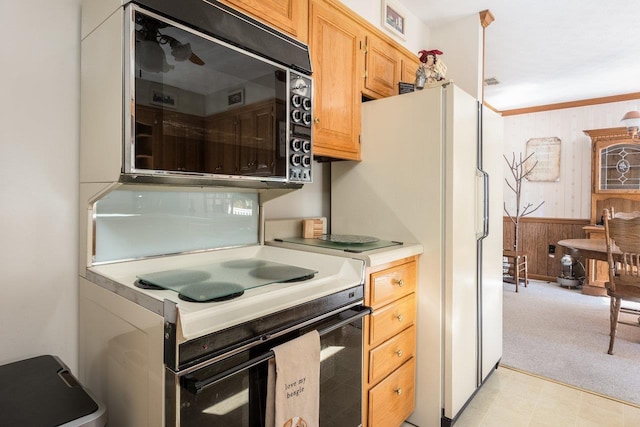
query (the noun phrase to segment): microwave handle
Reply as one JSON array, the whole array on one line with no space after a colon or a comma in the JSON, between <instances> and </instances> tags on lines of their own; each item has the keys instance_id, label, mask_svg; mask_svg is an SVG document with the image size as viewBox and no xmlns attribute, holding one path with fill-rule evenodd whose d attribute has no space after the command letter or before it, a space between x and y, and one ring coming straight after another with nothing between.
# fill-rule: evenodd
<instances>
[{"instance_id":1,"label":"microwave handle","mask_svg":"<svg viewBox=\"0 0 640 427\"><path fill-rule=\"evenodd\" d=\"M186 376L181 379L182 386L191 393L196 395L226 378L244 370L250 368L266 361L274 357L274 350L269 350L263 354L250 359L238 365L207 378L201 380L197 380L192 377ZM362 307L362 310L351 316L333 323L322 329L318 330L320 337L329 333L339 328L363 317L371 312L371 309L367 307Z\"/></svg>"}]
</instances>

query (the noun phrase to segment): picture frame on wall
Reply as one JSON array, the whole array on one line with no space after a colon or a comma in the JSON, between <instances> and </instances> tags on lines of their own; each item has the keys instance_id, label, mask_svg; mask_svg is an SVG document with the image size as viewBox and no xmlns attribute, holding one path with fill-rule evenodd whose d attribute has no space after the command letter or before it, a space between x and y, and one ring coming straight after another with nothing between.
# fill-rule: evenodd
<instances>
[{"instance_id":1,"label":"picture frame on wall","mask_svg":"<svg viewBox=\"0 0 640 427\"><path fill-rule=\"evenodd\" d=\"M237 88L239 89L232 90L227 93L227 103L229 107L241 106L245 103L244 90L243 88Z\"/></svg>"},{"instance_id":2,"label":"picture frame on wall","mask_svg":"<svg viewBox=\"0 0 640 427\"><path fill-rule=\"evenodd\" d=\"M400 5L392 0L382 0L382 25L392 34L406 41L406 17Z\"/></svg>"}]
</instances>

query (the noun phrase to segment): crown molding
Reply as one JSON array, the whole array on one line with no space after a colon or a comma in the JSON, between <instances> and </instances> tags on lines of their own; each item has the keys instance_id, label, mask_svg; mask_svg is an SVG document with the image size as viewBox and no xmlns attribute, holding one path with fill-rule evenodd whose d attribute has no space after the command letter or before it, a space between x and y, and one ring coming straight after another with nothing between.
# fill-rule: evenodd
<instances>
[{"instance_id":1,"label":"crown molding","mask_svg":"<svg viewBox=\"0 0 640 427\"><path fill-rule=\"evenodd\" d=\"M517 115L524 114L547 111L569 108L579 107L609 103L640 99L640 92L596 98L576 101L552 104L508 110L499 111L504 116Z\"/></svg>"}]
</instances>

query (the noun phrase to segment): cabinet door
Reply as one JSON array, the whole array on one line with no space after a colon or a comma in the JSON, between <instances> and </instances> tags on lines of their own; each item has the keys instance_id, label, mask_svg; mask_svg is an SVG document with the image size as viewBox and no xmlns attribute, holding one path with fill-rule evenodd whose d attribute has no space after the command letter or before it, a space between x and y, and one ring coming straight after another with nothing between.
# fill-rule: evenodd
<instances>
[{"instance_id":1,"label":"cabinet door","mask_svg":"<svg viewBox=\"0 0 640 427\"><path fill-rule=\"evenodd\" d=\"M602 142L595 144L594 156L597 167L595 171L595 193L640 193L640 144L630 139L616 143Z\"/></svg>"},{"instance_id":2,"label":"cabinet door","mask_svg":"<svg viewBox=\"0 0 640 427\"><path fill-rule=\"evenodd\" d=\"M391 338L369 352L369 359L368 381L372 385L377 383L404 363L415 355L416 338L415 331L415 324L408 328L397 335Z\"/></svg>"},{"instance_id":3,"label":"cabinet door","mask_svg":"<svg viewBox=\"0 0 640 427\"><path fill-rule=\"evenodd\" d=\"M392 426L400 426L403 422L411 413L414 409L415 405L415 358L412 358L376 386L369 391L368 407L369 409L368 413L369 426L373 427Z\"/></svg>"},{"instance_id":4,"label":"cabinet door","mask_svg":"<svg viewBox=\"0 0 640 427\"><path fill-rule=\"evenodd\" d=\"M412 293L400 300L374 311L371 317L369 336L369 346L375 347L415 323L416 315L416 303L415 294Z\"/></svg>"},{"instance_id":5,"label":"cabinet door","mask_svg":"<svg viewBox=\"0 0 640 427\"><path fill-rule=\"evenodd\" d=\"M398 94L398 82L400 78L400 58L398 50L389 42L373 34L368 34L366 40L366 60L365 83L365 94L375 98L392 96Z\"/></svg>"},{"instance_id":6,"label":"cabinet door","mask_svg":"<svg viewBox=\"0 0 640 427\"><path fill-rule=\"evenodd\" d=\"M415 292L416 286L417 267L415 262L411 262L406 264L401 265L378 272L372 274L370 281L370 307L379 308L386 304Z\"/></svg>"},{"instance_id":7,"label":"cabinet door","mask_svg":"<svg viewBox=\"0 0 640 427\"><path fill-rule=\"evenodd\" d=\"M363 76L363 29L350 17L320 0L312 0L310 7L310 46L314 76L314 151L316 156L325 156L338 159L360 160L360 148L359 139L361 119L361 83Z\"/></svg>"},{"instance_id":8,"label":"cabinet door","mask_svg":"<svg viewBox=\"0 0 640 427\"><path fill-rule=\"evenodd\" d=\"M403 55L402 59L401 70L401 74L400 81L408 83L415 83L416 71L420 63L418 57L411 57Z\"/></svg>"},{"instance_id":9,"label":"cabinet door","mask_svg":"<svg viewBox=\"0 0 640 427\"><path fill-rule=\"evenodd\" d=\"M308 2L299 0L223 0L221 1L264 22L269 24L299 40L306 42L307 38L307 28Z\"/></svg>"}]
</instances>

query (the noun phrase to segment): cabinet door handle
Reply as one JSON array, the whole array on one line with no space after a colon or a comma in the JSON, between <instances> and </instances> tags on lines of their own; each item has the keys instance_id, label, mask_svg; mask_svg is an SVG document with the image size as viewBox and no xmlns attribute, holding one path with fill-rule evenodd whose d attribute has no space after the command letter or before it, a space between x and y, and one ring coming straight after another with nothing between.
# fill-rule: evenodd
<instances>
[{"instance_id":1,"label":"cabinet door handle","mask_svg":"<svg viewBox=\"0 0 640 427\"><path fill-rule=\"evenodd\" d=\"M403 279L395 279L394 282L396 284L400 287L403 287L404 286L404 282Z\"/></svg>"},{"instance_id":2,"label":"cabinet door handle","mask_svg":"<svg viewBox=\"0 0 640 427\"><path fill-rule=\"evenodd\" d=\"M402 322L404 318L402 314L399 314L395 316L398 321L401 322Z\"/></svg>"},{"instance_id":3,"label":"cabinet door handle","mask_svg":"<svg viewBox=\"0 0 640 427\"><path fill-rule=\"evenodd\" d=\"M320 123L320 119L321 118L317 117L314 119L314 123L318 124Z\"/></svg>"},{"instance_id":4,"label":"cabinet door handle","mask_svg":"<svg viewBox=\"0 0 640 427\"><path fill-rule=\"evenodd\" d=\"M399 350L395 351L395 353L398 357L402 357L403 356L403 352L400 348Z\"/></svg>"},{"instance_id":5,"label":"cabinet door handle","mask_svg":"<svg viewBox=\"0 0 640 427\"><path fill-rule=\"evenodd\" d=\"M398 396L402 395L402 389L398 387L394 387L394 390L393 390Z\"/></svg>"}]
</instances>

